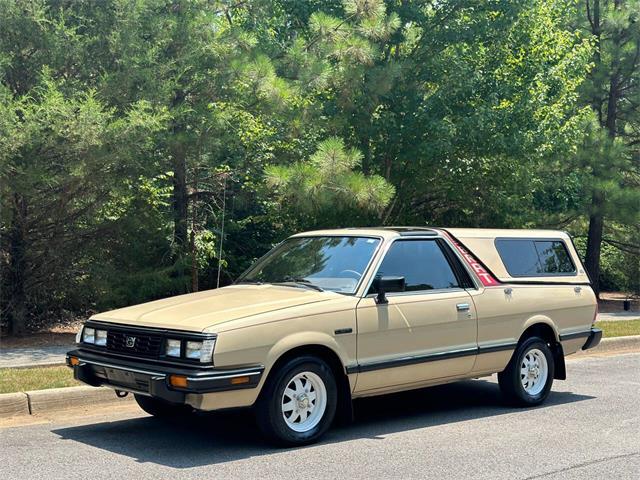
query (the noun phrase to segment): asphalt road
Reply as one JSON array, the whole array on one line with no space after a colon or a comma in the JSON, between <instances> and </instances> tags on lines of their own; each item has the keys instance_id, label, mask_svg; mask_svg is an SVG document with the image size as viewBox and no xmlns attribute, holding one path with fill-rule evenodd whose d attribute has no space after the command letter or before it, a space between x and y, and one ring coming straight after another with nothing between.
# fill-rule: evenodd
<instances>
[{"instance_id":1,"label":"asphalt road","mask_svg":"<svg viewBox=\"0 0 640 480\"><path fill-rule=\"evenodd\" d=\"M569 381L557 382L545 406L528 410L510 409L502 405L495 379L471 381L356 402L356 423L331 430L322 443L305 448L284 450L272 448L262 442L248 414L244 412L198 416L188 421L162 423L129 408L90 415L77 414L40 424L0 428L0 478L5 479L177 479L282 478L294 480L342 478L377 478L572 479L595 478L640 479L640 353L614 356L582 357L568 362Z\"/></svg>"}]
</instances>

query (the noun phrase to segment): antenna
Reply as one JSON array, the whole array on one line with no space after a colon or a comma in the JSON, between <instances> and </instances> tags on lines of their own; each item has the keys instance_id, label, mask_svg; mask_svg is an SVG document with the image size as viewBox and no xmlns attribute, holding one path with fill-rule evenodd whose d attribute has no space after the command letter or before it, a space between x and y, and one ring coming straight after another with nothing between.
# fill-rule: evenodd
<instances>
[{"instance_id":1,"label":"antenna","mask_svg":"<svg viewBox=\"0 0 640 480\"><path fill-rule=\"evenodd\" d=\"M217 276L216 288L219 288L220 282L221 269L222 259L223 246L224 232L225 219L226 201L226 188L227 176L225 173L223 181L223 208L222 213L221 232L219 250L219 256Z\"/></svg>"}]
</instances>

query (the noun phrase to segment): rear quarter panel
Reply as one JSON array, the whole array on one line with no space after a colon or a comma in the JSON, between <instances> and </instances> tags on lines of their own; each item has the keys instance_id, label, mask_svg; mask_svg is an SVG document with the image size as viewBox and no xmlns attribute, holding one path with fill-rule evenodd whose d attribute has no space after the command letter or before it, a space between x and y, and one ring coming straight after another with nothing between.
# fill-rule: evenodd
<instances>
[{"instance_id":1,"label":"rear quarter panel","mask_svg":"<svg viewBox=\"0 0 640 480\"><path fill-rule=\"evenodd\" d=\"M596 298L590 286L560 285L505 285L498 287L490 287L470 293L476 306L478 317L478 343L480 347L500 343L517 342L525 330L535 324L541 323L549 325L555 333L556 340L560 341L561 336L590 330L596 310ZM505 351L479 355L473 371L500 371L505 368L513 351ZM562 342L565 354L574 353L585 343L586 337Z\"/></svg>"}]
</instances>

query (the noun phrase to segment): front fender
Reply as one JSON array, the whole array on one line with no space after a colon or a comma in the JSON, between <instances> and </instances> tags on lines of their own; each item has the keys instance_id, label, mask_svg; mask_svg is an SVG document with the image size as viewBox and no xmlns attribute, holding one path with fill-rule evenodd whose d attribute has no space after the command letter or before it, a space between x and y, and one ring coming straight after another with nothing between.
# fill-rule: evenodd
<instances>
[{"instance_id":1,"label":"front fender","mask_svg":"<svg viewBox=\"0 0 640 480\"><path fill-rule=\"evenodd\" d=\"M331 336L323 332L317 332L309 331L307 332L299 332L288 335L277 341L268 352L265 364L265 378L268 377L270 371L277 361L288 352L296 348L317 345L325 347L334 352L338 357L343 367L348 363L348 356L341 345Z\"/></svg>"}]
</instances>

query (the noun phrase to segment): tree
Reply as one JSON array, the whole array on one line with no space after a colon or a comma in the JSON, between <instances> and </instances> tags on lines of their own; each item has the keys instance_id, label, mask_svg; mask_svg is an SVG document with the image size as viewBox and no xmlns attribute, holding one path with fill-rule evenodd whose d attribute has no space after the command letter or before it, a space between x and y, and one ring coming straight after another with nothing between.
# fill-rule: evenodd
<instances>
[{"instance_id":1,"label":"tree","mask_svg":"<svg viewBox=\"0 0 640 480\"><path fill-rule=\"evenodd\" d=\"M589 224L585 263L595 289L599 294L601 247L604 239L605 219L618 220L624 224L637 225L640 220L640 138L640 3L634 0L622 1L586 0L582 13L595 44L593 67L583 93L583 101L592 107L600 129L591 129L581 155L587 158L591 173L590 186ZM606 240L619 247L623 242L615 239L615 228L612 232L614 239ZM640 249L636 238L631 245L636 251Z\"/></svg>"},{"instance_id":2,"label":"tree","mask_svg":"<svg viewBox=\"0 0 640 480\"><path fill-rule=\"evenodd\" d=\"M10 320L18 331L40 322L139 302L231 282L253 260L290 233L319 226L396 224L567 228L579 237L587 232L586 216L593 220L587 249L591 271L600 240L606 244L605 285L635 289L638 267L638 149L640 145L637 0L590 0L585 4L567 0L414 1L410 0L158 0L124 1L0 0L0 235L2 321Z\"/></svg>"},{"instance_id":3,"label":"tree","mask_svg":"<svg viewBox=\"0 0 640 480\"><path fill-rule=\"evenodd\" d=\"M162 119L152 114L144 103L133 105L125 117L118 118L97 99L92 91L65 96L56 83L45 74L40 85L31 89L29 96L13 98L5 92L1 136L3 145L0 164L3 172L2 205L3 242L9 257L3 291L8 288L9 299L2 311L9 316L14 333L21 334L25 332L30 307L43 307L38 298L72 297L78 271L83 268L75 255L70 258L66 255L72 249L82 251L93 244L94 239L104 233L106 225L94 221L112 197L120 195L119 186L113 175L122 173L122 168L145 142L144 138L162 123Z\"/></svg>"},{"instance_id":4,"label":"tree","mask_svg":"<svg viewBox=\"0 0 640 480\"><path fill-rule=\"evenodd\" d=\"M327 132L357 147L363 153L362 172L380 175L395 186L395 196L381 215L368 218L369 223L416 224L439 223L474 226L521 226L532 222L533 193L530 184L536 181L539 166L571 151L579 140L583 112L576 107L577 91L587 71L591 50L588 40L563 26L568 12L563 2L523 1L415 3L411 2L347 1L342 8L331 5L331 14L320 11L312 12L306 24L297 19L285 22L293 31L283 35L283 40L292 39L288 65L299 66L284 73L305 79L313 71L329 85L318 97L322 103L321 118Z\"/></svg>"},{"instance_id":5,"label":"tree","mask_svg":"<svg viewBox=\"0 0 640 480\"><path fill-rule=\"evenodd\" d=\"M344 143L340 138L332 137L320 143L317 150L308 161L300 161L288 166L271 166L266 169L267 185L276 188L278 193L282 195L284 204L293 205L300 212L309 212L322 217L344 217L345 210L355 209L361 211L379 211L387 206L394 194L394 187L378 175L367 176L357 170L362 167L362 154L356 149L345 149Z\"/></svg>"}]
</instances>

